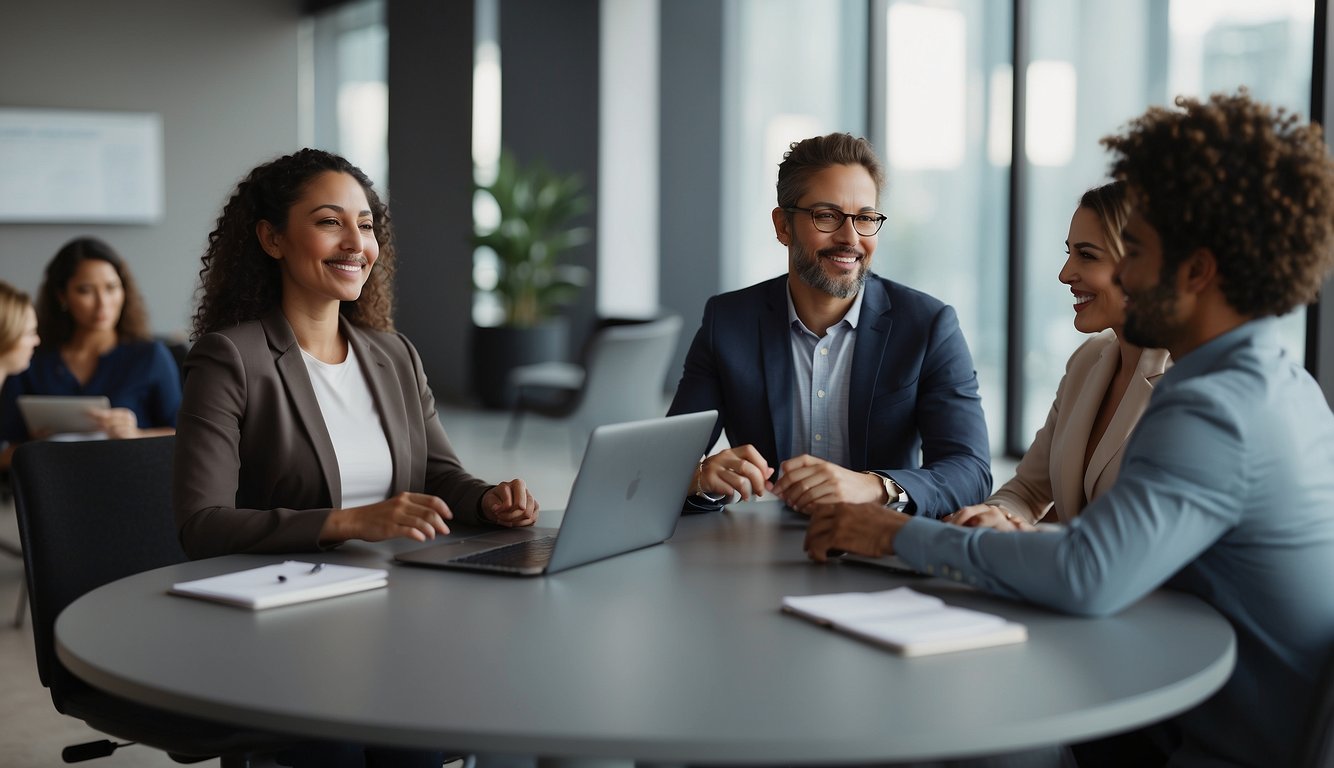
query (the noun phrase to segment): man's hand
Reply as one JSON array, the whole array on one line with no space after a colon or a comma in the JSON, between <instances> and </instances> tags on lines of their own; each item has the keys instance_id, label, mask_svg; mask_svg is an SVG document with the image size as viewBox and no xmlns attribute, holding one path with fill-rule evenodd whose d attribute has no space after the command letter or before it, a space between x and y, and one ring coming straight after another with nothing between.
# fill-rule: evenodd
<instances>
[{"instance_id":1,"label":"man's hand","mask_svg":"<svg viewBox=\"0 0 1334 768\"><path fill-rule=\"evenodd\" d=\"M806 454L783 462L781 466L781 477L773 486L773 492L791 508L804 514L810 514L810 510L817 504L832 504L874 502L883 505L887 501L883 482L880 477L847 469L836 464Z\"/></svg>"},{"instance_id":2,"label":"man's hand","mask_svg":"<svg viewBox=\"0 0 1334 768\"><path fill-rule=\"evenodd\" d=\"M695 482L689 493L703 492L722 495L739 494L742 500L763 496L764 492L773 488L768 479L775 473L773 469L753 445L748 444L737 447L726 449L705 459L696 472Z\"/></svg>"},{"instance_id":3,"label":"man's hand","mask_svg":"<svg viewBox=\"0 0 1334 768\"><path fill-rule=\"evenodd\" d=\"M820 504L813 508L805 539L804 548L809 557L816 562L825 562L831 554L851 553L874 557L879 557L893 553L893 540L899 529L911 518L907 515L874 502L856 504Z\"/></svg>"}]
</instances>

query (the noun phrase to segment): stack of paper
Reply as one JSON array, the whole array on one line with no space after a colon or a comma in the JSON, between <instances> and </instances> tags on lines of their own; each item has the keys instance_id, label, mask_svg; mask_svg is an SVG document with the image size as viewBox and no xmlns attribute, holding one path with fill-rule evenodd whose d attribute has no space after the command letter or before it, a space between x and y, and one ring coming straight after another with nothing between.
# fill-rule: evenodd
<instances>
[{"instance_id":1,"label":"stack of paper","mask_svg":"<svg viewBox=\"0 0 1334 768\"><path fill-rule=\"evenodd\" d=\"M387 586L387 570L292 561L198 580L174 584L169 593L221 602L255 610L315 600Z\"/></svg>"},{"instance_id":2,"label":"stack of paper","mask_svg":"<svg viewBox=\"0 0 1334 768\"><path fill-rule=\"evenodd\" d=\"M880 592L783 597L783 610L887 647L905 656L925 655L1021 642L1027 639L1026 627L991 614L946 605L942 600L904 587Z\"/></svg>"}]
</instances>

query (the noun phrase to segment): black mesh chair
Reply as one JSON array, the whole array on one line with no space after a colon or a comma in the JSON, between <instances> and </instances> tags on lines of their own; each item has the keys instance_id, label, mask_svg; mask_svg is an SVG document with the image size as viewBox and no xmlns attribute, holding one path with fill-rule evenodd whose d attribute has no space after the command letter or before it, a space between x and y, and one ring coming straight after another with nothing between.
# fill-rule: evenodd
<instances>
[{"instance_id":1,"label":"black mesh chair","mask_svg":"<svg viewBox=\"0 0 1334 768\"><path fill-rule=\"evenodd\" d=\"M24 443L14 454L12 478L30 602L38 672L42 684L49 689L56 709L116 738L158 748L182 764L221 757L222 767L249 766L252 753L276 751L289 741L283 737L185 717L132 702L90 687L71 673L56 659L54 625L58 614L74 600L97 587L133 574L187 560L177 538L170 500L174 436L136 440ZM62 757L68 762L104 756L123 744L100 741L66 748Z\"/></svg>"},{"instance_id":2,"label":"black mesh chair","mask_svg":"<svg viewBox=\"0 0 1334 768\"><path fill-rule=\"evenodd\" d=\"M1308 713L1304 736L1298 750L1296 765L1300 768L1334 768L1334 648L1331 653L1317 681L1315 692Z\"/></svg>"}]
</instances>

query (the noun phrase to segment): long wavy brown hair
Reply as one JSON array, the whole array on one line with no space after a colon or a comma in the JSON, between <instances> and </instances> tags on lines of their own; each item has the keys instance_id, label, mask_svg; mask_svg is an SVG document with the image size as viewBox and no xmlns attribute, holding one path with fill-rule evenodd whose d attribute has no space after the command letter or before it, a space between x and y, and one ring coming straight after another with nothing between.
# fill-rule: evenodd
<instances>
[{"instance_id":1,"label":"long wavy brown hair","mask_svg":"<svg viewBox=\"0 0 1334 768\"><path fill-rule=\"evenodd\" d=\"M107 242L91 237L79 237L64 244L48 264L35 306L41 347L59 349L72 338L75 330L74 320L59 297L66 291L80 264L90 260L106 261L114 268L122 284L123 304L116 328L119 343L149 340L151 335L146 307L128 266L118 253Z\"/></svg>"},{"instance_id":2,"label":"long wavy brown hair","mask_svg":"<svg viewBox=\"0 0 1334 768\"><path fill-rule=\"evenodd\" d=\"M278 262L265 253L257 236L257 225L265 220L281 233L287 227L289 211L311 180L326 171L349 174L362 186L371 209L380 254L357 300L340 302L340 314L356 326L380 330L392 330L392 285L395 263L390 214L374 190L370 178L343 157L320 150L307 148L256 167L238 184L208 237L208 246L202 258L198 305L193 318L192 338L263 317L282 303L281 271Z\"/></svg>"}]
</instances>

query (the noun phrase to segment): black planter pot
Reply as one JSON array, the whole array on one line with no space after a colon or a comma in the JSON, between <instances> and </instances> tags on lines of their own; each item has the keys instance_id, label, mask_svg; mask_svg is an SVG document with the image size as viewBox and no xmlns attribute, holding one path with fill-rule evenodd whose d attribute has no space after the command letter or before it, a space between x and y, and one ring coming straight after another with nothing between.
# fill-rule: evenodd
<instances>
[{"instance_id":1,"label":"black planter pot","mask_svg":"<svg viewBox=\"0 0 1334 768\"><path fill-rule=\"evenodd\" d=\"M472 379L474 393L486 408L500 409L512 406L515 394L507 381L509 371L515 367L534 363L567 360L569 325L565 318L557 318L531 328L500 326L492 327L474 326L472 341Z\"/></svg>"}]
</instances>

